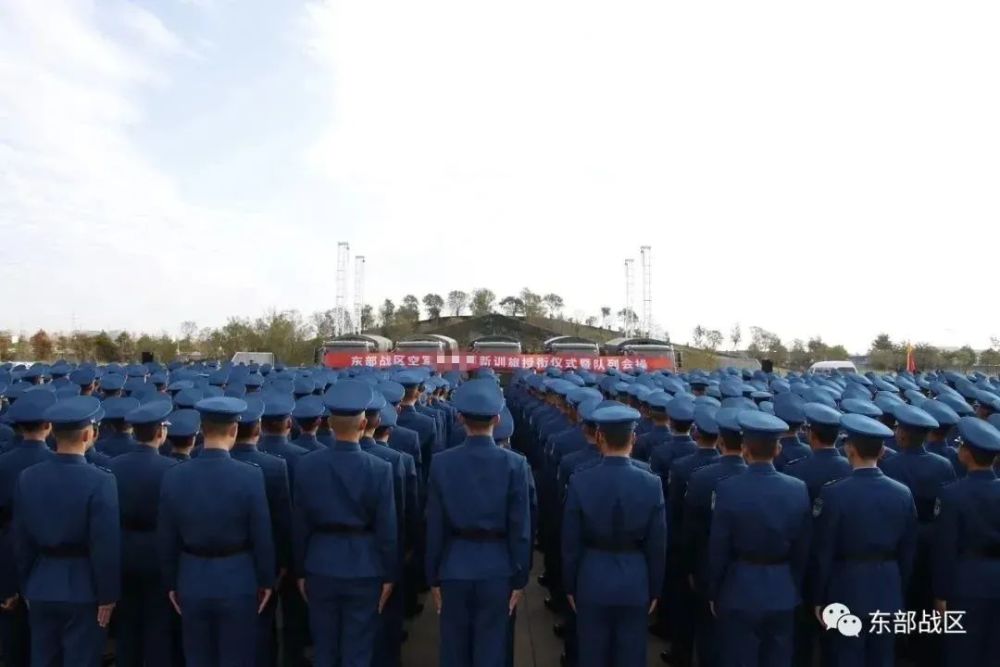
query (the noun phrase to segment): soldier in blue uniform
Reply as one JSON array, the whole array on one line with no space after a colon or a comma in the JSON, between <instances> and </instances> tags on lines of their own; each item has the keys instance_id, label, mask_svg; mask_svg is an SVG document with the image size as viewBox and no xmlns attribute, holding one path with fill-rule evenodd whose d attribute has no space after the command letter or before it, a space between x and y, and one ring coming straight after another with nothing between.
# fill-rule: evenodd
<instances>
[{"instance_id":1,"label":"soldier in blue uniform","mask_svg":"<svg viewBox=\"0 0 1000 667\"><path fill-rule=\"evenodd\" d=\"M265 404L260 420L261 435L258 441L258 447L261 451L284 459L287 465L287 471L290 485L294 486L295 473L299 459L309 451L288 441L292 426L291 415L295 407L295 402L290 395L272 392L257 392Z\"/></svg>"},{"instance_id":2,"label":"soldier in blue uniform","mask_svg":"<svg viewBox=\"0 0 1000 667\"><path fill-rule=\"evenodd\" d=\"M655 608L663 583L666 547L666 527L665 506L661 485L656 477L630 464L629 457L635 440L634 428L640 416L638 411L625 406L610 406L594 410L591 417L598 426L598 438L603 455L599 464L577 472L570 480L563 523L564 586L577 616L578 657L580 665L638 667L646 664L646 641L647 617Z\"/></svg>"},{"instance_id":3,"label":"soldier in blue uniform","mask_svg":"<svg viewBox=\"0 0 1000 667\"><path fill-rule=\"evenodd\" d=\"M260 393L245 397L246 409L239 415L236 442L230 453L233 459L259 467L263 473L272 535L275 549L276 578L279 595L273 596L266 608L258 615L257 647L256 664L260 667L275 664L276 656L274 644L275 620L279 596L283 603L287 596L284 590L291 580L291 594L298 598L294 583L288 573L291 566L291 504L288 466L285 460L279 456L262 451L258 445L261 438L261 418L265 410L265 403ZM282 406L279 411L283 410L288 406ZM300 664L293 661L288 664Z\"/></svg>"},{"instance_id":4,"label":"soldier in blue uniform","mask_svg":"<svg viewBox=\"0 0 1000 667\"><path fill-rule=\"evenodd\" d=\"M397 543L398 547L397 568L402 566L406 549L407 528L413 524L412 514L417 508L407 505L407 465L403 458L407 456L375 441L374 434L381 424L381 417L386 408L395 416L381 392L373 392L371 402L365 410L365 430L359 443L362 450L390 464L392 472L394 505L397 519ZM400 664L403 629L402 584L401 573L398 569L390 578L397 583L382 612L375 640L375 650L372 664L376 667L394 667Z\"/></svg>"},{"instance_id":5,"label":"soldier in blue uniform","mask_svg":"<svg viewBox=\"0 0 1000 667\"><path fill-rule=\"evenodd\" d=\"M317 667L367 667L372 664L375 638L381 613L392 592L398 567L397 521L393 497L392 468L390 464L363 451L359 445L365 426L364 412L373 399L371 385L358 381L340 381L327 391L323 401L330 412L329 423L336 437L333 447L308 453L302 458L293 493L295 499L293 525L295 569L301 594L307 600Z\"/></svg>"},{"instance_id":6,"label":"soldier in blue uniform","mask_svg":"<svg viewBox=\"0 0 1000 667\"><path fill-rule=\"evenodd\" d=\"M722 665L791 665L794 610L801 601L801 586L808 558L811 518L808 491L804 482L776 472L772 462L779 452L778 437L788 431L788 425L777 417L761 412L739 411L737 418L743 432L743 453L749 464L745 474L732 477L719 484L715 493L709 544L709 602L720 621Z\"/></svg>"},{"instance_id":7,"label":"soldier in blue uniform","mask_svg":"<svg viewBox=\"0 0 1000 667\"><path fill-rule=\"evenodd\" d=\"M165 595L157 554L156 525L162 478L168 469L177 464L177 460L159 455L158 449L166 438L167 419L172 410L172 403L168 400L149 402L125 415L127 423L131 425L137 445L133 450L111 459L109 466L117 481L122 534L122 596L116 612L116 662L128 666L171 666L174 660L171 627L173 612Z\"/></svg>"},{"instance_id":8,"label":"soldier in blue uniform","mask_svg":"<svg viewBox=\"0 0 1000 667\"><path fill-rule=\"evenodd\" d=\"M665 392L656 392L646 397L650 422L650 428L638 437L632 454L633 458L649 463L653 452L660 446L672 440L672 435L670 431L666 409L667 404L673 399Z\"/></svg>"},{"instance_id":9,"label":"soldier in blue uniform","mask_svg":"<svg viewBox=\"0 0 1000 667\"><path fill-rule=\"evenodd\" d=\"M132 451L137 447L132 435L132 426L126 422L125 416L141 405L137 399L117 397L105 399L103 403L104 417L101 421L102 436L95 445L97 450L106 456L113 457Z\"/></svg>"},{"instance_id":10,"label":"soldier in blue uniform","mask_svg":"<svg viewBox=\"0 0 1000 667\"><path fill-rule=\"evenodd\" d=\"M715 667L719 664L718 647L715 630L715 618L709 608L707 593L708 563L708 545L711 520L711 500L719 481L745 472L747 467L742 455L742 431L737 419L738 410L734 408L721 408L715 414L721 456L712 463L691 473L684 499L684 517L682 523L682 548L681 569L696 598L693 618L695 629L695 643L699 664L705 667ZM673 654L665 651L660 655L663 662L671 663Z\"/></svg>"},{"instance_id":11,"label":"soldier in blue uniform","mask_svg":"<svg viewBox=\"0 0 1000 667\"><path fill-rule=\"evenodd\" d=\"M808 428L808 439L812 455L789 461L782 472L806 482L811 502L815 501L824 485L832 481L845 477L851 473L851 463L836 448L840 430L841 412L822 403L806 403L802 409ZM796 617L795 653L797 665L811 665L817 630L817 626L812 609L807 603L799 608ZM811 599L811 578L804 581L806 599ZM823 636L824 646L827 637Z\"/></svg>"},{"instance_id":12,"label":"soldier in blue uniform","mask_svg":"<svg viewBox=\"0 0 1000 667\"><path fill-rule=\"evenodd\" d=\"M105 631L120 593L120 534L117 490L114 476L107 471L85 463L84 452L94 436L93 424L101 410L100 401L90 396L65 399L49 407L43 415L43 421L51 423L57 440L57 456L26 469L19 476L14 504L15 550L22 594L30 607L31 645L31 665L100 665L105 639Z\"/></svg>"},{"instance_id":13,"label":"soldier in blue uniform","mask_svg":"<svg viewBox=\"0 0 1000 667\"><path fill-rule=\"evenodd\" d=\"M930 431L927 436L926 447L928 451L948 459L951 463L957 477L964 477L965 469L959 460L957 449L949 444L948 439L952 431L958 424L960 417L956 411L945 403L937 400L928 400L918 406L927 412L939 423L939 427Z\"/></svg>"},{"instance_id":14,"label":"soldier in blue uniform","mask_svg":"<svg viewBox=\"0 0 1000 667\"><path fill-rule=\"evenodd\" d=\"M174 466L163 476L158 521L158 542L163 575L170 600L182 618L184 655L188 667L255 664L257 617L267 606L275 583L275 557L264 475L260 468L233 459L229 453L235 443L240 415L248 408L245 401L229 397L214 397L200 400L196 406L201 415L204 447L197 457Z\"/></svg>"},{"instance_id":15,"label":"soldier in blue uniform","mask_svg":"<svg viewBox=\"0 0 1000 667\"><path fill-rule=\"evenodd\" d=\"M165 455L180 461L189 460L195 445L197 436L200 430L200 415L196 409L180 409L174 411L169 417L169 422ZM161 454L165 448L161 446Z\"/></svg>"},{"instance_id":16,"label":"soldier in blue uniform","mask_svg":"<svg viewBox=\"0 0 1000 667\"><path fill-rule=\"evenodd\" d=\"M775 459L775 467L779 472L783 472L788 463L808 456L812 453L809 445L802 441L799 435L800 429L806 421L804 410L805 402L799 396L789 393L777 395L774 400L774 414L789 425L789 430L778 440L781 447L780 455Z\"/></svg>"},{"instance_id":17,"label":"soldier in blue uniform","mask_svg":"<svg viewBox=\"0 0 1000 667\"><path fill-rule=\"evenodd\" d=\"M924 410L907 404L897 404L892 414L896 421L895 441L899 449L898 455L880 460L879 466L886 475L906 485L913 495L918 519L918 538L916 559L906 598L907 608L920 614L922 610L933 611L933 600L931 586L930 554L933 512L939 494L942 488L956 479L954 469L947 459L926 450L924 442L929 432L939 427L938 422ZM907 637L907 652L920 666L935 667L939 663L941 644L937 636L930 634L915 634Z\"/></svg>"},{"instance_id":18,"label":"soldier in blue uniform","mask_svg":"<svg viewBox=\"0 0 1000 667\"><path fill-rule=\"evenodd\" d=\"M670 499L669 478L671 465L674 461L694 453L697 449L697 445L691 437L690 432L693 425L695 404L687 398L677 397L666 402L664 409L667 414L670 433L669 439L652 447L649 461L652 472L660 477L664 498ZM669 576L663 577L664 589L661 595L666 603L659 608L653 632L664 637L669 630L670 615L676 598L677 577L680 570L676 550L668 553L667 571ZM658 403L652 406L655 414Z\"/></svg>"},{"instance_id":19,"label":"soldier in blue uniform","mask_svg":"<svg viewBox=\"0 0 1000 667\"><path fill-rule=\"evenodd\" d=\"M398 374L396 378L399 384L403 386L405 392L400 402L397 421L398 425L417 432L419 436L421 453L420 461L422 478L425 482L429 474L432 456L443 447L437 438L437 427L434 419L417 411L415 407L420 391L419 387L423 379L421 373L414 371L405 371Z\"/></svg>"},{"instance_id":20,"label":"soldier in blue uniform","mask_svg":"<svg viewBox=\"0 0 1000 667\"><path fill-rule=\"evenodd\" d=\"M894 636L887 632L871 633L870 614L877 611L891 615L903 608L905 587L912 573L917 539L917 518L912 496L905 486L885 476L877 466L885 441L893 432L875 419L856 414L846 414L841 419L841 425L848 435L846 451L853 472L846 477L827 483L813 503L815 522L815 539L809 601L821 626L825 628L822 612L826 605L836 603L844 605L864 623L859 636L844 636L834 628L829 628L827 635L831 640L830 663L837 666L890 667L894 664Z\"/></svg>"},{"instance_id":21,"label":"soldier in blue uniform","mask_svg":"<svg viewBox=\"0 0 1000 667\"><path fill-rule=\"evenodd\" d=\"M1000 646L1000 568L1000 488L994 468L1000 449L1000 431L987 422L974 417L961 417L956 429L960 438L959 461L967 472L966 476L942 490L935 511L933 554L933 587L937 611L962 611L963 634L948 635L945 640L945 665L953 667L995 664Z\"/></svg>"},{"instance_id":22,"label":"soldier in blue uniform","mask_svg":"<svg viewBox=\"0 0 1000 667\"><path fill-rule=\"evenodd\" d=\"M696 603L690 582L686 578L683 563L683 532L684 500L689 480L694 471L718 461L719 452L716 446L719 428L715 418L718 408L703 405L695 408L694 412L697 448L695 452L674 460L670 468L668 485L670 496L667 500L670 530L668 534L667 567L666 577L672 579L669 589L674 594L671 600L664 600L669 612L671 636L672 660L671 664L679 666L691 665L694 635L694 618Z\"/></svg>"},{"instance_id":23,"label":"soldier in blue uniform","mask_svg":"<svg viewBox=\"0 0 1000 667\"><path fill-rule=\"evenodd\" d=\"M19 399L4 415L15 427L19 437L0 458L0 599L3 603L0 618L0 646L3 650L4 664L14 667L26 667L29 663L29 642L27 609L19 593L12 526L14 497L18 477L22 471L38 463L51 460L55 455L45 442L51 431L51 424L43 419L44 412L55 402L55 395L48 392L31 392L26 400Z\"/></svg>"},{"instance_id":24,"label":"soldier in blue uniform","mask_svg":"<svg viewBox=\"0 0 1000 667\"><path fill-rule=\"evenodd\" d=\"M297 399L291 416L299 430L299 435L291 443L307 451L317 451L327 446L318 440L317 433L321 424L324 420L325 410L321 397L309 395Z\"/></svg>"},{"instance_id":25,"label":"soldier in blue uniform","mask_svg":"<svg viewBox=\"0 0 1000 667\"><path fill-rule=\"evenodd\" d=\"M452 401L468 434L464 445L436 454L428 485L426 574L441 616L441 666L502 667L506 662L507 620L520 600L529 575L531 543L529 487L523 459L517 454L497 447L492 435L505 401L499 387L494 379L475 379L459 386Z\"/></svg>"}]
</instances>

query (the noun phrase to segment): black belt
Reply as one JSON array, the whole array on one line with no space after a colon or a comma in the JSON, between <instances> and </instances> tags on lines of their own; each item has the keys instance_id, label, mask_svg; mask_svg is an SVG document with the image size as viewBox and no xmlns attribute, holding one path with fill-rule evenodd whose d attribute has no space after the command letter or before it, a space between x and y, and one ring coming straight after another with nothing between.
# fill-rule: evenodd
<instances>
[{"instance_id":1,"label":"black belt","mask_svg":"<svg viewBox=\"0 0 1000 667\"><path fill-rule=\"evenodd\" d=\"M776 556L756 555L748 554L742 554L736 557L738 560L749 564L756 565L765 566L780 565L788 563L788 558L786 555Z\"/></svg>"},{"instance_id":2,"label":"black belt","mask_svg":"<svg viewBox=\"0 0 1000 667\"><path fill-rule=\"evenodd\" d=\"M316 525L313 529L317 532L325 534L346 535L362 535L371 534L373 531L372 527L367 525L361 526L337 523L326 523Z\"/></svg>"},{"instance_id":3,"label":"black belt","mask_svg":"<svg viewBox=\"0 0 1000 667\"><path fill-rule=\"evenodd\" d=\"M189 545L184 545L182 549L185 553L202 558L224 558L248 552L251 550L252 545L247 541L241 544L227 547L205 547Z\"/></svg>"},{"instance_id":4,"label":"black belt","mask_svg":"<svg viewBox=\"0 0 1000 667\"><path fill-rule=\"evenodd\" d=\"M990 559L1000 559L1000 544L995 544L982 547L971 548L963 550L962 557L969 559L973 558Z\"/></svg>"},{"instance_id":5,"label":"black belt","mask_svg":"<svg viewBox=\"0 0 1000 667\"><path fill-rule=\"evenodd\" d=\"M837 562L876 562L893 561L897 560L897 553L894 551L887 550L885 551L875 551L841 555L836 558Z\"/></svg>"},{"instance_id":6,"label":"black belt","mask_svg":"<svg viewBox=\"0 0 1000 667\"><path fill-rule=\"evenodd\" d=\"M53 558L84 558L89 556L89 546L86 544L56 544L58 545L44 546L39 547L39 551L43 556Z\"/></svg>"},{"instance_id":7,"label":"black belt","mask_svg":"<svg viewBox=\"0 0 1000 667\"><path fill-rule=\"evenodd\" d=\"M642 543L638 540L623 540L592 538L584 538L584 547L589 549L614 553L642 552Z\"/></svg>"},{"instance_id":8,"label":"black belt","mask_svg":"<svg viewBox=\"0 0 1000 667\"><path fill-rule=\"evenodd\" d=\"M123 530L133 532L154 532L156 529L156 522L148 519L130 518L122 518L120 525Z\"/></svg>"},{"instance_id":9,"label":"black belt","mask_svg":"<svg viewBox=\"0 0 1000 667\"><path fill-rule=\"evenodd\" d=\"M474 541L501 541L506 540L507 536L506 532L500 531L481 529L456 529L452 531L452 536L459 539Z\"/></svg>"}]
</instances>

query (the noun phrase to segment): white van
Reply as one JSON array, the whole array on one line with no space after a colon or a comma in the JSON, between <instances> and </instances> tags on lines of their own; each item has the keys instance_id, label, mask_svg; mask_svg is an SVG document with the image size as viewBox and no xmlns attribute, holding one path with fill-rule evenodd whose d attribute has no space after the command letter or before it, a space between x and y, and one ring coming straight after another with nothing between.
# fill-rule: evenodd
<instances>
[{"instance_id":1,"label":"white van","mask_svg":"<svg viewBox=\"0 0 1000 667\"><path fill-rule=\"evenodd\" d=\"M808 370L812 373L831 373L836 371L852 373L857 373L857 368L853 362L844 360L846 361L822 361L814 363Z\"/></svg>"}]
</instances>

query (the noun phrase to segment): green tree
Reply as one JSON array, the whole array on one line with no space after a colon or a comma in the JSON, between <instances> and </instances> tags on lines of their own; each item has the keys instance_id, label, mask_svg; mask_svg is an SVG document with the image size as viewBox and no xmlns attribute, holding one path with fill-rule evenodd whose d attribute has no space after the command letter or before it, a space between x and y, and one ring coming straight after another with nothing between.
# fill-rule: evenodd
<instances>
[{"instance_id":1,"label":"green tree","mask_svg":"<svg viewBox=\"0 0 1000 667\"><path fill-rule=\"evenodd\" d=\"M793 369L800 370L808 368L813 363L814 358L810 350L806 347L801 339L795 339L793 342L788 354L788 366Z\"/></svg>"},{"instance_id":2,"label":"green tree","mask_svg":"<svg viewBox=\"0 0 1000 667\"><path fill-rule=\"evenodd\" d=\"M114 341L118 349L120 358L124 360L132 360L135 356L135 344L132 338L128 332L122 331L115 339Z\"/></svg>"},{"instance_id":3,"label":"green tree","mask_svg":"<svg viewBox=\"0 0 1000 667\"><path fill-rule=\"evenodd\" d=\"M41 329L31 336L30 341L31 350L34 361L42 361L50 359L53 351L53 343L48 333Z\"/></svg>"},{"instance_id":4,"label":"green tree","mask_svg":"<svg viewBox=\"0 0 1000 667\"><path fill-rule=\"evenodd\" d=\"M496 295L491 290L484 288L479 288L472 292L470 308L473 316L482 316L487 315L492 312Z\"/></svg>"},{"instance_id":5,"label":"green tree","mask_svg":"<svg viewBox=\"0 0 1000 667\"><path fill-rule=\"evenodd\" d=\"M542 298L543 301L548 311L549 318L557 318L561 316L561 312L564 306L564 301L562 297L554 293L549 293Z\"/></svg>"},{"instance_id":6,"label":"green tree","mask_svg":"<svg viewBox=\"0 0 1000 667\"><path fill-rule=\"evenodd\" d=\"M954 361L955 367L964 370L968 369L975 365L977 359L977 355L974 349L967 345L955 350Z\"/></svg>"},{"instance_id":7,"label":"green tree","mask_svg":"<svg viewBox=\"0 0 1000 667\"><path fill-rule=\"evenodd\" d=\"M448 293L447 300L447 304L450 311L454 316L459 316L466 307L468 303L469 296L466 292L459 290L453 290Z\"/></svg>"},{"instance_id":8,"label":"green tree","mask_svg":"<svg viewBox=\"0 0 1000 667\"><path fill-rule=\"evenodd\" d=\"M625 308L617 312L617 316L622 320L623 329L628 330L633 330L638 323L638 317L632 309Z\"/></svg>"},{"instance_id":9,"label":"green tree","mask_svg":"<svg viewBox=\"0 0 1000 667\"><path fill-rule=\"evenodd\" d=\"M366 331L374 327L375 321L373 313L373 307L369 304L365 304L361 310L361 320L360 327L362 331Z\"/></svg>"},{"instance_id":10,"label":"green tree","mask_svg":"<svg viewBox=\"0 0 1000 667\"><path fill-rule=\"evenodd\" d=\"M751 330L751 342L747 350L749 355L758 359L770 359L776 366L784 367L788 360L788 351L778 335L755 325Z\"/></svg>"},{"instance_id":11,"label":"green tree","mask_svg":"<svg viewBox=\"0 0 1000 667\"><path fill-rule=\"evenodd\" d=\"M0 332L0 362L9 361L14 359L13 353L14 349L13 337L9 333L5 332Z\"/></svg>"},{"instance_id":12,"label":"green tree","mask_svg":"<svg viewBox=\"0 0 1000 667\"><path fill-rule=\"evenodd\" d=\"M317 339L321 344L324 341L329 340L337 335L337 313L336 309L327 309L327 310L315 312L311 316L312 325Z\"/></svg>"},{"instance_id":13,"label":"green tree","mask_svg":"<svg viewBox=\"0 0 1000 667\"><path fill-rule=\"evenodd\" d=\"M396 312L396 319L397 323L408 328L412 328L420 319L420 303L416 296L411 294L405 296Z\"/></svg>"},{"instance_id":14,"label":"green tree","mask_svg":"<svg viewBox=\"0 0 1000 667\"><path fill-rule=\"evenodd\" d=\"M918 369L926 370L938 368L942 367L944 360L941 350L932 345L924 343L915 344L913 351L914 361ZM901 366L905 366L905 350L903 350L902 361Z\"/></svg>"},{"instance_id":15,"label":"green tree","mask_svg":"<svg viewBox=\"0 0 1000 667\"><path fill-rule=\"evenodd\" d=\"M591 327L596 327L598 320L596 316L588 316L585 321L586 326Z\"/></svg>"},{"instance_id":16,"label":"green tree","mask_svg":"<svg viewBox=\"0 0 1000 667\"><path fill-rule=\"evenodd\" d=\"M429 319L438 320L440 319L442 310L445 304L444 299L438 294L429 293L424 296L422 300L423 304L427 311Z\"/></svg>"},{"instance_id":17,"label":"green tree","mask_svg":"<svg viewBox=\"0 0 1000 667\"><path fill-rule=\"evenodd\" d=\"M544 313L543 301L542 296L533 292L527 288L523 288L520 293L520 298L523 304L523 311L526 318L533 318L542 317Z\"/></svg>"},{"instance_id":18,"label":"green tree","mask_svg":"<svg viewBox=\"0 0 1000 667\"><path fill-rule=\"evenodd\" d=\"M98 335L94 337L93 345L97 361L107 363L121 361L121 356L119 347L111 338L106 331L101 331Z\"/></svg>"},{"instance_id":19,"label":"green tree","mask_svg":"<svg viewBox=\"0 0 1000 667\"><path fill-rule=\"evenodd\" d=\"M602 328L608 328L609 320L611 313L611 308L607 306L603 306L600 308L601 318L601 324Z\"/></svg>"},{"instance_id":20,"label":"green tree","mask_svg":"<svg viewBox=\"0 0 1000 667\"><path fill-rule=\"evenodd\" d=\"M382 305L379 309L379 321L383 331L387 331L389 327L393 325L396 307L394 303L389 299L385 299Z\"/></svg>"},{"instance_id":21,"label":"green tree","mask_svg":"<svg viewBox=\"0 0 1000 667\"><path fill-rule=\"evenodd\" d=\"M522 300L514 296L506 296L498 303L502 311L509 316L516 316L524 310L524 304Z\"/></svg>"},{"instance_id":22,"label":"green tree","mask_svg":"<svg viewBox=\"0 0 1000 667\"><path fill-rule=\"evenodd\" d=\"M692 334L692 346L699 348L703 347L704 338L706 330L702 325L699 324L694 327Z\"/></svg>"},{"instance_id":23,"label":"green tree","mask_svg":"<svg viewBox=\"0 0 1000 667\"><path fill-rule=\"evenodd\" d=\"M712 329L713 330L706 330L704 336L706 347L712 351L716 351L724 340L721 331Z\"/></svg>"},{"instance_id":24,"label":"green tree","mask_svg":"<svg viewBox=\"0 0 1000 667\"><path fill-rule=\"evenodd\" d=\"M994 348L990 348L980 353L978 364L985 366L1000 366L1000 351Z\"/></svg>"},{"instance_id":25,"label":"green tree","mask_svg":"<svg viewBox=\"0 0 1000 667\"><path fill-rule=\"evenodd\" d=\"M730 339L732 343L733 350L737 350L742 339L742 332L740 323L735 323L731 329L730 334Z\"/></svg>"}]
</instances>

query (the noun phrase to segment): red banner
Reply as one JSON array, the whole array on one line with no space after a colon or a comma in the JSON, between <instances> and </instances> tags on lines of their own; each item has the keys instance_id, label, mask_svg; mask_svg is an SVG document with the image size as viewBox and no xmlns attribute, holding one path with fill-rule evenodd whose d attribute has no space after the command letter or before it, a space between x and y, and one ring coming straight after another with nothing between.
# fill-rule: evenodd
<instances>
[{"instance_id":1,"label":"red banner","mask_svg":"<svg viewBox=\"0 0 1000 667\"><path fill-rule=\"evenodd\" d=\"M672 370L673 364L669 357L607 356L574 356L535 354L502 354L466 353L451 355L432 355L385 353L359 354L328 352L324 357L324 364L331 368L369 367L386 368L393 366L428 366L440 371L453 370L466 370L484 367L492 368L497 371L510 371L520 369L543 369L551 366L559 368L602 372L612 368L623 371L642 370Z\"/></svg>"}]
</instances>

